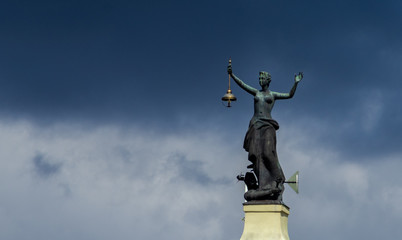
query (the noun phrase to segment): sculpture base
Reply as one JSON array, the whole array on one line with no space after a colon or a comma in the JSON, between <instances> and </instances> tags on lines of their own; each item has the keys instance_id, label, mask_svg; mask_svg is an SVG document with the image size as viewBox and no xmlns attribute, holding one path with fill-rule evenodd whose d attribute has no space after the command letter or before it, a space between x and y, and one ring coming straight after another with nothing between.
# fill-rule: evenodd
<instances>
[{"instance_id":1,"label":"sculpture base","mask_svg":"<svg viewBox=\"0 0 402 240\"><path fill-rule=\"evenodd\" d=\"M245 216L245 220L243 233L240 240L289 240L288 231L288 221L289 209L286 205L282 204L264 204L264 201L251 201L243 204L244 208Z\"/></svg>"}]
</instances>

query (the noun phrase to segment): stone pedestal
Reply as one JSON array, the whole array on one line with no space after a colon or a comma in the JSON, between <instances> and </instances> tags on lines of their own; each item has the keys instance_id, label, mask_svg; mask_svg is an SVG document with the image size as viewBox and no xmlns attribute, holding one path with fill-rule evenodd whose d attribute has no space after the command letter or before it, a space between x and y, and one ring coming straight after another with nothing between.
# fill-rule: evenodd
<instances>
[{"instance_id":1,"label":"stone pedestal","mask_svg":"<svg viewBox=\"0 0 402 240\"><path fill-rule=\"evenodd\" d=\"M288 231L288 221L289 209L286 205L278 204L253 204L246 202L248 203L244 203L245 220L243 233L240 240L289 240Z\"/></svg>"}]
</instances>

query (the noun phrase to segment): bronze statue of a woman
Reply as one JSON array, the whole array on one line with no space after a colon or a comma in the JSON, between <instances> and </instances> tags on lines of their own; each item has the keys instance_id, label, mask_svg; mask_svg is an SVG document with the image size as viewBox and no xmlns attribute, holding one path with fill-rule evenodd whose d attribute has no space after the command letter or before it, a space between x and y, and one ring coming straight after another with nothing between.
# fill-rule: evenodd
<instances>
[{"instance_id":1,"label":"bronze statue of a woman","mask_svg":"<svg viewBox=\"0 0 402 240\"><path fill-rule=\"evenodd\" d=\"M292 98L296 90L298 83L302 80L303 76L301 72L294 77L295 82L289 93L282 93L274 92L269 90L269 85L271 81L271 74L261 71L259 74L259 83L262 89L258 90L246 84L233 74L230 62L228 68L228 73L242 89L254 96L254 115L250 121L248 130L245 137L243 147L248 153L248 160L253 163L247 167L253 169L254 175L250 172L246 174L245 178L241 179L245 181L248 189L244 196L247 201L258 200L270 200L274 202L282 203L282 195L284 188L285 177L280 166L276 150L276 130L279 129L279 125L271 116L272 109L276 100Z\"/></svg>"}]
</instances>

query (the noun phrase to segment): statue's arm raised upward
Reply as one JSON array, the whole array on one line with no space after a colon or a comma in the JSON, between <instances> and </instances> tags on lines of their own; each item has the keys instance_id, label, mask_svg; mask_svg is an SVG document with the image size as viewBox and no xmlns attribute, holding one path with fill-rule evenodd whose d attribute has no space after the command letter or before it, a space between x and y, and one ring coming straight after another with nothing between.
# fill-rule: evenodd
<instances>
[{"instance_id":1,"label":"statue's arm raised upward","mask_svg":"<svg viewBox=\"0 0 402 240\"><path fill-rule=\"evenodd\" d=\"M229 64L228 67L228 73L237 84L243 89L247 92L253 95L257 95L255 94L259 91L258 90L246 84L233 74L231 64Z\"/></svg>"},{"instance_id":2,"label":"statue's arm raised upward","mask_svg":"<svg viewBox=\"0 0 402 240\"><path fill-rule=\"evenodd\" d=\"M295 93L298 83L302 80L303 76L303 73L301 72L298 73L300 74L295 74L294 81L295 79L295 82L292 88L289 93L284 93L272 92L273 95L275 99L288 99L293 97Z\"/></svg>"}]
</instances>

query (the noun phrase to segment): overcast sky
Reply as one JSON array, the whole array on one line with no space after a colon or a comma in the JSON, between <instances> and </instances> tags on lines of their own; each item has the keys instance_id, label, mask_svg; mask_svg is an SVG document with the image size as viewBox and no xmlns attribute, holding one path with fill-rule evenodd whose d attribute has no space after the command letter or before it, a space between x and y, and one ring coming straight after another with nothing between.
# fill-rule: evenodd
<instances>
[{"instance_id":1,"label":"overcast sky","mask_svg":"<svg viewBox=\"0 0 402 240\"><path fill-rule=\"evenodd\" d=\"M236 175L247 170L247 154L242 148L243 139L253 112L253 98L232 82L232 89L238 100L231 108L225 108L219 99L226 93L228 76L226 70L229 56L232 60L233 72L246 83L258 88L258 71L268 71L272 74L271 90L278 92L288 92L292 86L294 74L302 70L304 76L293 99L277 102L271 116L281 124L278 133L278 155L286 176L290 177L296 170L300 170L300 194L296 195L288 186L284 194L284 201L290 207L289 233L292 240L325 239L395 239L402 235L402 178L399 173L402 168L402 110L400 98L402 89L402 1L311 1L274 0L190 1L84 1L48 1L4 0L0 5L0 239L14 240L35 239L75 239L80 240L101 239L239 239L243 229L243 183L236 183Z\"/></svg>"}]
</instances>

